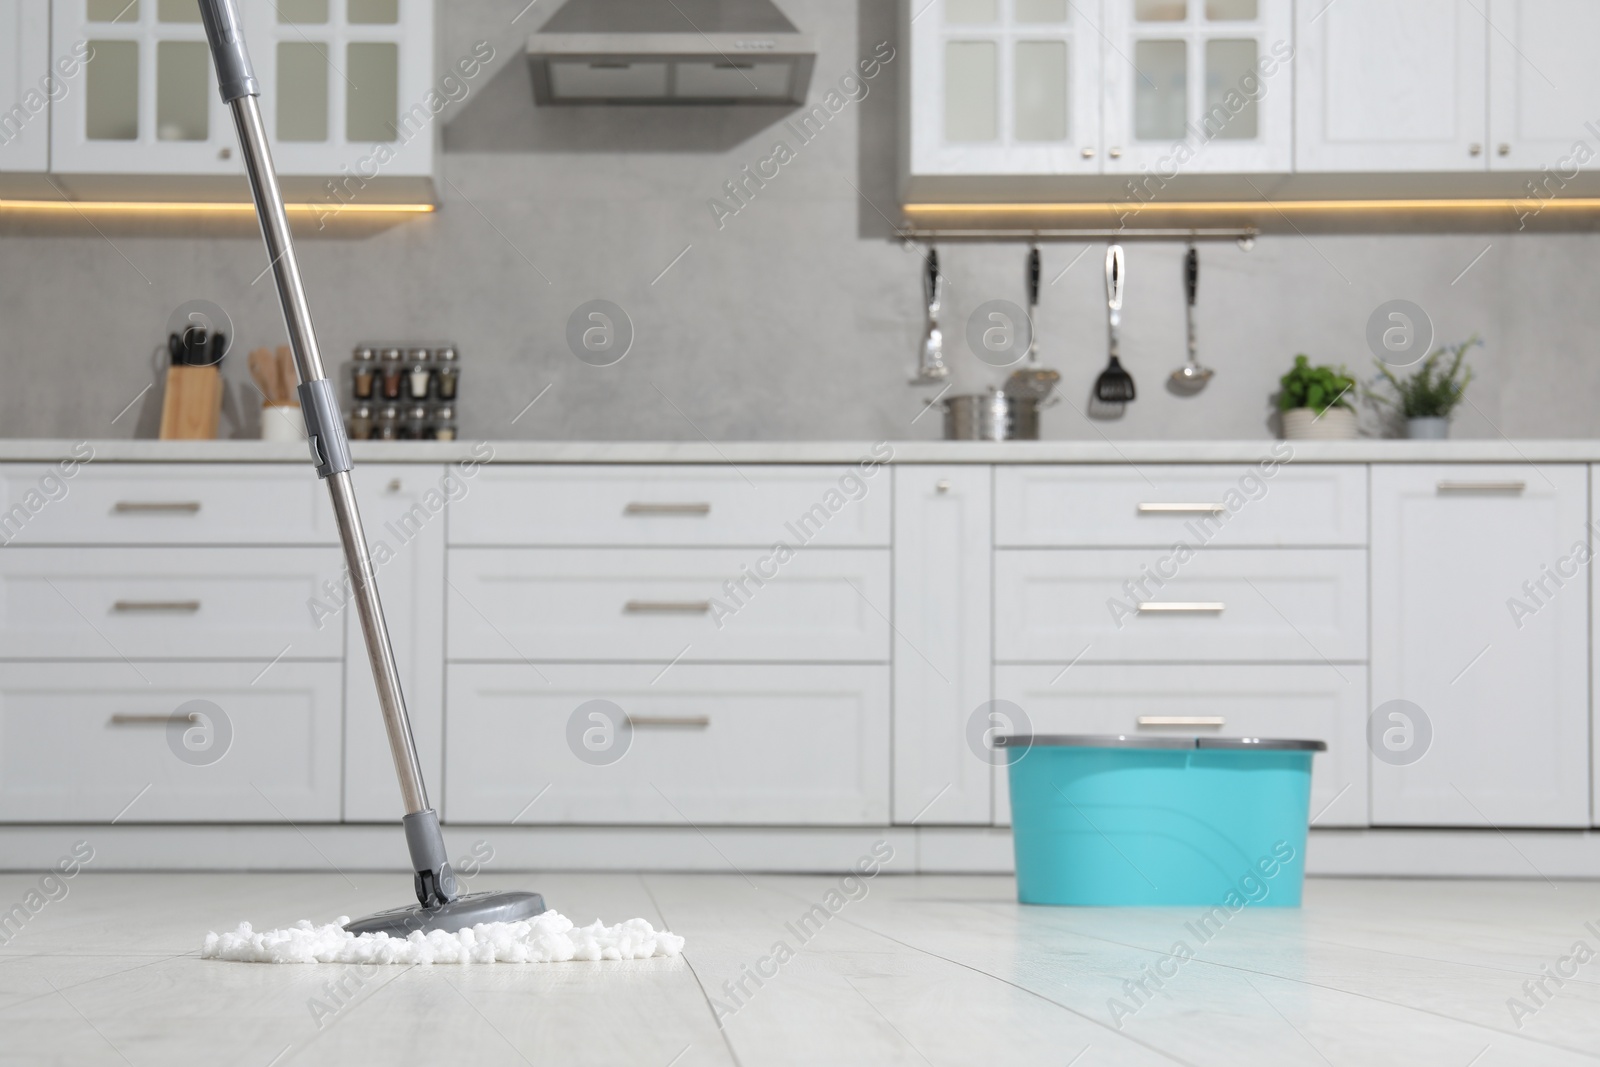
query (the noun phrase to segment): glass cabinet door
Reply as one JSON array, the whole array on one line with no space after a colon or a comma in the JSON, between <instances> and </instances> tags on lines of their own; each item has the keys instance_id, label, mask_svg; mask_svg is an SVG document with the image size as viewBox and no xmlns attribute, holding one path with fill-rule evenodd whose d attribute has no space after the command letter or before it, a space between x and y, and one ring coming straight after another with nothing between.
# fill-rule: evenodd
<instances>
[{"instance_id":1,"label":"glass cabinet door","mask_svg":"<svg viewBox=\"0 0 1600 1067\"><path fill-rule=\"evenodd\" d=\"M1153 173L1166 180L1182 173L1288 171L1292 155L1292 0L1105 0L1107 172Z\"/></svg>"},{"instance_id":2,"label":"glass cabinet door","mask_svg":"<svg viewBox=\"0 0 1600 1067\"><path fill-rule=\"evenodd\" d=\"M936 174L1044 174L1097 173L1100 169L1099 87L1100 41L1083 6L1065 0L935 0L909 13L912 69L912 172Z\"/></svg>"}]
</instances>

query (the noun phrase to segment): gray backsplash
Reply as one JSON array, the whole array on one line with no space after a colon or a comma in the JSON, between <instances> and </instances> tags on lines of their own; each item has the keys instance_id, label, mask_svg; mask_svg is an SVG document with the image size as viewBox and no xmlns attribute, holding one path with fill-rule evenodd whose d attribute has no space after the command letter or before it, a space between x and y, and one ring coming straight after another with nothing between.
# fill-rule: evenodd
<instances>
[{"instance_id":1,"label":"gray backsplash","mask_svg":"<svg viewBox=\"0 0 1600 1067\"><path fill-rule=\"evenodd\" d=\"M526 0L446 2L441 60L451 61L487 39L497 52L491 67L445 115L440 212L359 237L302 239L299 247L327 361L337 367L363 338L453 339L463 353L462 435L495 438L672 439L896 439L937 437L938 415L918 416L931 389L906 386L922 330L919 256L884 237L893 218L896 118L904 52L806 145L781 125L791 115L758 108L533 108L519 45L544 16L537 8L513 25ZM1457 437L1590 437L1600 432L1600 361L1593 358L1600 303L1591 292L1600 235L1263 237L1249 253L1228 242L1203 246L1198 317L1202 358L1218 375L1198 398L1176 398L1162 384L1184 357L1180 244L1130 245L1123 352L1141 395L1118 421L1089 421L1081 411L1106 355L1100 246L1047 245L1039 325L1042 360L1061 369L1066 401L1045 414L1044 436L1065 439L1249 438L1269 436L1269 396L1296 351L1371 375L1365 332L1369 314L1387 299L1408 298L1428 309L1442 342L1480 332L1488 343L1471 357L1478 375L1454 430ZM283 338L258 238L242 225L212 236L65 221L43 228L13 224L0 239L0 437L151 437L157 400L151 356L172 310L187 299L206 298L227 308L240 339L226 371L235 405L249 407L243 351ZM1004 376L974 359L963 342L965 318L985 299L1023 300L1023 248L993 245L941 249L950 288L946 330L959 389L979 388ZM885 39L899 47L888 0L781 0L793 21L820 41L813 101ZM624 307L637 334L627 358L608 368L581 363L566 346L568 315L596 297ZM796 155L737 215L718 221L707 204L743 166L767 157L781 138ZM224 434L253 436L256 415L248 410Z\"/></svg>"}]
</instances>

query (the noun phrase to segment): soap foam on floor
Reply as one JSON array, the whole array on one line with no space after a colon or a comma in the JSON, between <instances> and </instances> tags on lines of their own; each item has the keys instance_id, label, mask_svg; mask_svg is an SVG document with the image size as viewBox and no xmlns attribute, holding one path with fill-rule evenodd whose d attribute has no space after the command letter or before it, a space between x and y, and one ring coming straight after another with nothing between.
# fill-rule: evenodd
<instances>
[{"instance_id":1,"label":"soap foam on floor","mask_svg":"<svg viewBox=\"0 0 1600 1067\"><path fill-rule=\"evenodd\" d=\"M455 933L415 931L403 940L384 933L355 935L342 928L349 916L319 927L304 919L292 927L257 933L247 921L230 933L207 933L201 951L202 958L264 963L344 963L415 964L539 963L638 959L679 956L685 939L666 931L657 931L641 917L609 927L598 921L582 929L552 910L526 921L485 923Z\"/></svg>"}]
</instances>

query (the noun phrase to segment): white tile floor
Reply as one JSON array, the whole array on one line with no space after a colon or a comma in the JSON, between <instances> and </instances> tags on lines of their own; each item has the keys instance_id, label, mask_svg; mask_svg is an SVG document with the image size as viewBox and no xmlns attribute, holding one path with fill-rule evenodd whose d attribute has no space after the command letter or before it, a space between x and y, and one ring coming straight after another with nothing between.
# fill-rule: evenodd
<instances>
[{"instance_id":1,"label":"white tile floor","mask_svg":"<svg viewBox=\"0 0 1600 1067\"><path fill-rule=\"evenodd\" d=\"M221 874L82 874L0 950L0 1064L429 1064L693 1065L1098 1064L1424 1064L1448 1067L1600 1063L1600 961L1561 963L1579 941L1600 953L1600 883L1311 880L1302 910L1243 910L1202 946L1187 926L1201 909L1077 910L1018 907L1009 878L881 875L803 943L792 927L839 879L764 875L482 875L474 888L534 887L579 923L642 916L689 938L684 958L621 963L390 969L364 982L343 966L262 966L198 960L201 935L249 919L259 927L358 913L404 901L405 877L396 875ZM748 977L736 1000L722 986L755 969L780 939L799 951L759 987ZM1178 972L1142 1006L1122 990L1149 966ZM341 978L354 995L319 1025L311 1004ZM1578 971L1535 1003L1523 989L1547 967ZM38 876L0 875L0 908L22 900ZM1181 940L1196 950L1181 966L1163 957ZM1116 1025L1109 1003L1114 997L1135 1011ZM1513 997L1534 1011L1517 1024L1507 1003Z\"/></svg>"}]
</instances>

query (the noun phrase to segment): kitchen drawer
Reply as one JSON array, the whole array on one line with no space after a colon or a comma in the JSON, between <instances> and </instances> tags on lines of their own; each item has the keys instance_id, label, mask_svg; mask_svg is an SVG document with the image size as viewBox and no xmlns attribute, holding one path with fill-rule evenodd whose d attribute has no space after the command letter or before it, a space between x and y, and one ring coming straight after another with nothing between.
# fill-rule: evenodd
<instances>
[{"instance_id":1,"label":"kitchen drawer","mask_svg":"<svg viewBox=\"0 0 1600 1067\"><path fill-rule=\"evenodd\" d=\"M18 545L113 544L189 545L194 544L335 544L338 538L326 490L308 463L289 465L209 464L81 464L70 478L62 478L54 465L0 465L0 541Z\"/></svg>"},{"instance_id":2,"label":"kitchen drawer","mask_svg":"<svg viewBox=\"0 0 1600 1067\"><path fill-rule=\"evenodd\" d=\"M589 545L769 546L775 545L888 546L891 508L890 476L882 467L865 477L853 466L516 466L494 465L482 467L465 497L451 505L449 532L452 545Z\"/></svg>"},{"instance_id":3,"label":"kitchen drawer","mask_svg":"<svg viewBox=\"0 0 1600 1067\"><path fill-rule=\"evenodd\" d=\"M1063 665L997 667L996 697L1020 706L1035 733L1261 737L1323 740L1329 750L1315 755L1310 809L1315 826L1365 826L1368 821L1368 755L1365 742L1367 674L1364 666L1218 665L1161 665L1139 666L1077 664L1062 672ZM1010 822L1007 775L996 775L997 822ZM1192 720L1171 725L1156 725L1154 719Z\"/></svg>"},{"instance_id":4,"label":"kitchen drawer","mask_svg":"<svg viewBox=\"0 0 1600 1067\"><path fill-rule=\"evenodd\" d=\"M999 467L996 472L996 546L1041 547L1167 547L1182 541L1190 546L1360 546L1367 541L1367 474L1365 466L1288 465L1291 445L1282 441L1263 457L1278 464L1264 474L1260 465L1021 466Z\"/></svg>"},{"instance_id":5,"label":"kitchen drawer","mask_svg":"<svg viewBox=\"0 0 1600 1067\"><path fill-rule=\"evenodd\" d=\"M341 724L339 663L277 663L263 674L261 664L117 662L63 665L0 663L0 822L285 822L336 821L339 817ZM164 719L194 699L209 701L222 711L210 725L209 744L222 747L222 756L202 765L181 760L170 746ZM148 721L113 723L113 716L136 716ZM194 760L209 760L216 750L201 750ZM314 854L306 855L308 865L320 862Z\"/></svg>"},{"instance_id":6,"label":"kitchen drawer","mask_svg":"<svg viewBox=\"0 0 1600 1067\"><path fill-rule=\"evenodd\" d=\"M452 660L646 660L889 661L889 551L874 549L804 549L780 565L767 549L592 549L451 549L448 650ZM734 584L751 574L776 574L762 586Z\"/></svg>"},{"instance_id":7,"label":"kitchen drawer","mask_svg":"<svg viewBox=\"0 0 1600 1067\"><path fill-rule=\"evenodd\" d=\"M344 573L342 557L336 548L84 548L13 548L0 553L0 657L8 659L209 659L341 658L344 647L343 627L314 610L315 602L337 603L324 589L324 582L339 587Z\"/></svg>"},{"instance_id":8,"label":"kitchen drawer","mask_svg":"<svg viewBox=\"0 0 1600 1067\"><path fill-rule=\"evenodd\" d=\"M1362 549L1205 549L1181 563L1170 547L1163 550L1055 549L1051 550L1002 550L995 553L995 649L999 661L1053 662L1206 661L1365 661L1367 657L1366 551Z\"/></svg>"},{"instance_id":9,"label":"kitchen drawer","mask_svg":"<svg viewBox=\"0 0 1600 1067\"><path fill-rule=\"evenodd\" d=\"M657 665L449 665L444 817L457 823L552 823L884 825L889 817L889 672L887 666L828 666L676 665L664 673ZM605 739L606 723L578 709L594 699L609 701L637 722L622 756L604 765L586 762L573 753L586 729ZM628 731L615 722L609 742L620 746Z\"/></svg>"}]
</instances>

